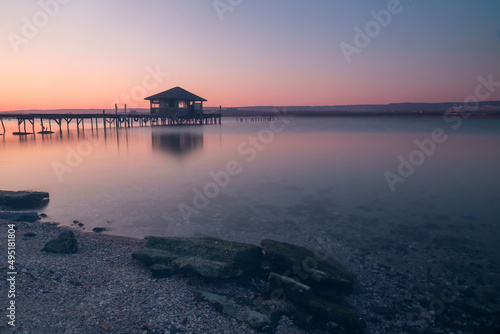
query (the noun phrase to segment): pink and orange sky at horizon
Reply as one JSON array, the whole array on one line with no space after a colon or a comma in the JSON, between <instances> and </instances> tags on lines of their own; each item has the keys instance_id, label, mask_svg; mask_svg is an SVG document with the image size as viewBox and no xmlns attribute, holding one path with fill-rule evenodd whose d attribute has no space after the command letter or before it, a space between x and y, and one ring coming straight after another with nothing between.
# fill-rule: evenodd
<instances>
[{"instance_id":1,"label":"pink and orange sky at horizon","mask_svg":"<svg viewBox=\"0 0 500 334\"><path fill-rule=\"evenodd\" d=\"M461 0L451 2L442 0L306 1L223 0L145 1L119 0L100 1L42 0L38 1L10 0L0 2L0 93L0 111L34 109L112 109L115 103L133 108L145 108L150 105L143 98L178 85L207 99L207 106L308 105L380 104L403 102L461 102L476 91L479 76L490 76L500 83L500 2L492 0L476 2ZM500 87L494 87L486 100L500 100Z\"/></svg>"}]
</instances>

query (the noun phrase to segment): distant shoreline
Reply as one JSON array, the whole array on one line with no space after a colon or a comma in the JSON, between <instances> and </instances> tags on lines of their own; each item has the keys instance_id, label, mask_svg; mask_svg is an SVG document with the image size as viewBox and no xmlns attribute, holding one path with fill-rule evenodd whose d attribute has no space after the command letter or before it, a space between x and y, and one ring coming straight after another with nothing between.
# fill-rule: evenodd
<instances>
[{"instance_id":1,"label":"distant shoreline","mask_svg":"<svg viewBox=\"0 0 500 334\"><path fill-rule=\"evenodd\" d=\"M222 117L246 117L259 116L290 115L304 117L315 117L324 116L328 117L347 116L368 116L372 117L381 116L442 116L446 113L451 116L455 114L460 116L460 112L467 112L471 113L471 117L496 117L500 116L500 101L483 101L471 106L463 103L455 102L429 103L400 103L378 104L350 105L297 106L256 106L234 107L204 106L204 113L218 113L220 109ZM20 114L24 115L33 114L103 114L103 110L106 114L115 115L115 108L94 108L90 109L74 108L67 108L65 109L32 109L20 110L0 111L0 116L3 114ZM150 114L150 108L135 108L128 106L126 114ZM125 114L125 110L124 106L118 107L118 114ZM469 111L466 107L472 107L474 111Z\"/></svg>"},{"instance_id":2,"label":"distant shoreline","mask_svg":"<svg viewBox=\"0 0 500 334\"><path fill-rule=\"evenodd\" d=\"M351 112L341 113L312 113L290 112L279 114L271 112L242 113L228 114L223 112L221 117L228 118L240 118L248 118L269 117L273 116L277 117L286 115L298 117L443 117L446 112L438 113L417 114L413 113L355 113ZM500 112L492 114L484 114L486 113L477 114L471 113L468 117L481 118L493 118L500 117ZM461 116L460 113L449 113L446 115L451 117L455 116Z\"/></svg>"},{"instance_id":3,"label":"distant shoreline","mask_svg":"<svg viewBox=\"0 0 500 334\"><path fill-rule=\"evenodd\" d=\"M463 114L467 114L467 117L482 118L493 118L500 117L500 111L494 111L450 112L446 111L418 113L412 112L330 112L289 111L281 111L277 112L269 111L232 111L222 110L221 117L226 118L247 118L270 117L290 116L299 117L441 117L445 116L452 117L463 117ZM75 116L88 115L97 115L90 113L77 113L73 112L63 113L58 113L38 111L37 113L31 112L27 113L21 112L0 112L0 118L6 119L13 118L17 116L23 116L23 118L33 116L38 117L41 115L71 115ZM142 112L140 113L127 113L127 115L136 115L140 116L149 115L149 113ZM112 113L110 112L105 115L124 115L124 112ZM210 114L207 110L205 113Z\"/></svg>"}]
</instances>

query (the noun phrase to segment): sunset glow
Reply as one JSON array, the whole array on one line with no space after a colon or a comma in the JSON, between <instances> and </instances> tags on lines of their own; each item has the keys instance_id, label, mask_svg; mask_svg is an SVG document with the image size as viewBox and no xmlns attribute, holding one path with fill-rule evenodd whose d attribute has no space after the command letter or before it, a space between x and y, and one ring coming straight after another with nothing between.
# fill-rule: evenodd
<instances>
[{"instance_id":1,"label":"sunset glow","mask_svg":"<svg viewBox=\"0 0 500 334\"><path fill-rule=\"evenodd\" d=\"M478 77L491 74L499 83L500 25L498 20L500 5L499 1L363 1L354 3L346 1L289 1L283 2L241 1L222 12L209 1L87 1L40 0L36 1L3 1L0 5L0 52L2 59L0 66L0 111L32 109L95 108L110 109L116 103L138 108L150 106L143 98L175 86L180 86L208 100L206 106L307 105L378 104L397 102L461 102L475 90ZM498 88L487 100L500 100ZM353 47L349 56L341 45Z\"/></svg>"}]
</instances>

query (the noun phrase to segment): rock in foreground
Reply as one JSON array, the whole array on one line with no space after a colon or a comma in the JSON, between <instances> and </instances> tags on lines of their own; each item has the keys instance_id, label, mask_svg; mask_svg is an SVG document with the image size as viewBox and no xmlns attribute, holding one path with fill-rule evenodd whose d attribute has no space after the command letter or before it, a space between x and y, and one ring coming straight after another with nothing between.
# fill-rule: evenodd
<instances>
[{"instance_id":1,"label":"rock in foreground","mask_svg":"<svg viewBox=\"0 0 500 334\"><path fill-rule=\"evenodd\" d=\"M35 208L39 207L48 202L49 198L49 192L25 191L4 191L0 190L0 205L16 208Z\"/></svg>"},{"instance_id":2,"label":"rock in foreground","mask_svg":"<svg viewBox=\"0 0 500 334\"><path fill-rule=\"evenodd\" d=\"M146 247L131 254L133 258L144 262L154 277L168 277L177 273L218 279L237 278L247 278L265 283L266 288L255 292L264 300L274 305L274 301L285 301L293 303L297 315L302 315L296 324L308 330L317 325L322 326L327 323L334 322L352 333L362 331L365 326L365 321L361 315L344 302L345 295L351 292L354 280L354 276L348 272L338 263L332 259L318 258L312 251L302 247L272 240L263 240L261 244L262 248L252 245L210 238L174 238L146 237ZM248 324L257 329L276 325L275 312L259 312L266 307L259 307L255 302L256 298L243 301L199 290L194 298L210 303L218 310ZM245 279L237 281L243 283Z\"/></svg>"},{"instance_id":3,"label":"rock in foreground","mask_svg":"<svg viewBox=\"0 0 500 334\"><path fill-rule=\"evenodd\" d=\"M304 300L304 306L306 310L317 318L327 321L332 321L351 331L361 330L366 327L365 321L359 312L350 307L344 306L319 297Z\"/></svg>"},{"instance_id":4,"label":"rock in foreground","mask_svg":"<svg viewBox=\"0 0 500 334\"><path fill-rule=\"evenodd\" d=\"M195 299L199 301L205 301L214 306L215 308L223 313L236 319L247 323L253 327L259 329L271 323L271 319L269 315L264 314L246 305L239 304L225 296L203 291L195 291Z\"/></svg>"},{"instance_id":5,"label":"rock in foreground","mask_svg":"<svg viewBox=\"0 0 500 334\"><path fill-rule=\"evenodd\" d=\"M44 247L42 251L53 253L61 253L68 254L77 253L78 249L77 242L74 235L73 231L67 231L61 233L58 237L48 242Z\"/></svg>"},{"instance_id":6,"label":"rock in foreground","mask_svg":"<svg viewBox=\"0 0 500 334\"><path fill-rule=\"evenodd\" d=\"M189 275L193 274L208 278L233 278L251 275L258 271L262 257L262 253L260 248L254 245L226 241L218 239L208 238L178 238L146 237L146 248L137 251L132 254L133 258L143 261L147 265L160 264L172 266L173 272ZM154 274L158 275L158 271L154 270Z\"/></svg>"},{"instance_id":7,"label":"rock in foreground","mask_svg":"<svg viewBox=\"0 0 500 334\"><path fill-rule=\"evenodd\" d=\"M13 211L0 211L0 219L15 221L35 222L38 218L37 212L33 212Z\"/></svg>"},{"instance_id":8,"label":"rock in foreground","mask_svg":"<svg viewBox=\"0 0 500 334\"><path fill-rule=\"evenodd\" d=\"M350 293L354 282L354 276L348 272L337 262L331 258L326 259L325 261L318 259L316 255L310 250L299 246L267 239L260 242L266 257L273 265L272 271L279 273L281 275L287 276L292 274L301 278L302 283L314 287L332 289L336 289L344 293Z\"/></svg>"}]
</instances>

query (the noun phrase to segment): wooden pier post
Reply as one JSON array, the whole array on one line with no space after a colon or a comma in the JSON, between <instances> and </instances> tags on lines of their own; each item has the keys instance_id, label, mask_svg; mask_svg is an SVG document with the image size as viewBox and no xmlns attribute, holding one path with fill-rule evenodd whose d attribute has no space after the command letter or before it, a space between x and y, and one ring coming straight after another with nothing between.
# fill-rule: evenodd
<instances>
[{"instance_id":1,"label":"wooden pier post","mask_svg":"<svg viewBox=\"0 0 500 334\"><path fill-rule=\"evenodd\" d=\"M61 126L62 122L62 118L57 119L57 118L55 119L54 120L59 127L60 131L61 135L62 133L62 124Z\"/></svg>"},{"instance_id":2,"label":"wooden pier post","mask_svg":"<svg viewBox=\"0 0 500 334\"><path fill-rule=\"evenodd\" d=\"M32 132L34 136L35 134L35 130L34 125L35 119L33 118L34 119L29 119L27 120L31 123L32 127Z\"/></svg>"},{"instance_id":3,"label":"wooden pier post","mask_svg":"<svg viewBox=\"0 0 500 334\"><path fill-rule=\"evenodd\" d=\"M3 133L4 135L6 131L5 128L3 121L2 117L1 119L0 117L0 121L3 129Z\"/></svg>"},{"instance_id":4,"label":"wooden pier post","mask_svg":"<svg viewBox=\"0 0 500 334\"><path fill-rule=\"evenodd\" d=\"M64 119L67 123L67 130L69 133L69 125L72 120L72 118L64 118ZM77 122L78 124L78 119Z\"/></svg>"}]
</instances>

